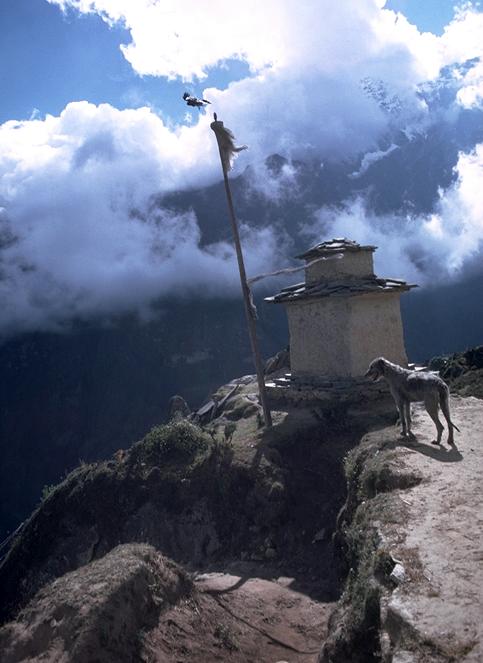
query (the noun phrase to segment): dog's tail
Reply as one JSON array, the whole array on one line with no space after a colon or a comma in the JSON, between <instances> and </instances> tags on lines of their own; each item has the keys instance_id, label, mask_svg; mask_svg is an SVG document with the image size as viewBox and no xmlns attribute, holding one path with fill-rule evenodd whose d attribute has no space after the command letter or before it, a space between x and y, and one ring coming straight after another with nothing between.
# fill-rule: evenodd
<instances>
[{"instance_id":1,"label":"dog's tail","mask_svg":"<svg viewBox=\"0 0 483 663\"><path fill-rule=\"evenodd\" d=\"M449 389L447 385L443 383L439 390L439 396L440 406L443 414L447 422L449 431L452 427L459 432L461 432L459 428L452 422L450 414L449 401Z\"/></svg>"}]
</instances>

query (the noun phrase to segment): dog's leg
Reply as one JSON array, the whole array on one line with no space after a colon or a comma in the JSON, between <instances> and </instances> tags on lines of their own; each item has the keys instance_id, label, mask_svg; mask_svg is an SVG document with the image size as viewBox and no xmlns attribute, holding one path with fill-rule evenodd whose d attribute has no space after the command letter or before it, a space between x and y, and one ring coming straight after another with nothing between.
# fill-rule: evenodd
<instances>
[{"instance_id":1,"label":"dog's leg","mask_svg":"<svg viewBox=\"0 0 483 663\"><path fill-rule=\"evenodd\" d=\"M425 396L424 403L427 411L434 423L436 427L437 431L437 439L434 443L439 445L441 442L442 433L444 429L443 425L440 421L438 415L438 402L439 400L438 395L431 392Z\"/></svg>"},{"instance_id":2,"label":"dog's leg","mask_svg":"<svg viewBox=\"0 0 483 663\"><path fill-rule=\"evenodd\" d=\"M403 399L399 398L396 402L397 406L400 415L401 427L402 425L401 436L406 437L408 433L407 423L406 416L406 404Z\"/></svg>"},{"instance_id":3,"label":"dog's leg","mask_svg":"<svg viewBox=\"0 0 483 663\"><path fill-rule=\"evenodd\" d=\"M451 420L449 405L449 390L446 388L444 391L440 389L440 396L439 400L442 412L447 422L448 428L448 444L452 446L454 445L454 437L453 430L454 428L460 432L458 428L455 426Z\"/></svg>"},{"instance_id":4,"label":"dog's leg","mask_svg":"<svg viewBox=\"0 0 483 663\"><path fill-rule=\"evenodd\" d=\"M404 402L406 420L407 426L407 433L410 438L414 437L414 436L411 429L412 422L411 417L411 405L409 399Z\"/></svg>"}]
</instances>

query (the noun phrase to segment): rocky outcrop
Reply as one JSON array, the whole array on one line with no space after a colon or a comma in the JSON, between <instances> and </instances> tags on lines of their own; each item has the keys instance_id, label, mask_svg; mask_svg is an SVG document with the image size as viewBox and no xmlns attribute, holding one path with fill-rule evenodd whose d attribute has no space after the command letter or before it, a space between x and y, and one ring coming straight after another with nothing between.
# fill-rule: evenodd
<instances>
[{"instance_id":1,"label":"rocky outcrop","mask_svg":"<svg viewBox=\"0 0 483 663\"><path fill-rule=\"evenodd\" d=\"M11 620L2 630L0 644L14 662L28 655L33 660L61 660L65 652L89 660L89 647L105 647L105 660L134 660L174 661L192 651L197 661L209 641L214 661L222 647L236 663L255 660L271 663L271 649L251 657L253 639L245 628L254 615L268 615L259 601L243 604L244 621L239 621L239 609L247 579L265 573L320 601L319 644L325 637L326 618L345 581L345 591L331 617L329 634L318 659L325 663L479 662L482 637L478 616L477 590L483 582L477 566L483 454L479 443L483 406L479 400L452 398L452 418L461 430L453 447L431 445L435 427L418 405L413 409L415 439L401 440L394 428L382 428L382 416L330 417L314 409L302 408L273 412L274 426L268 431L260 427L255 382L247 377L224 386L212 397L219 415L201 428L186 419L153 429L140 443L104 462L82 465L49 493L25 525L0 568L2 621ZM200 599L176 564L184 564L189 571L237 571L227 585L236 593L226 605L217 593ZM120 656L114 643L121 622L132 641ZM348 494L333 537L339 560L334 560L330 539L337 514L345 497L344 460ZM272 608L273 622L278 624L277 646L284 647L284 616ZM181 629L189 633L189 649L182 652ZM91 626L94 622L110 624L107 635ZM144 639L145 649L138 656L136 637ZM271 601L272 589L265 585L263 600ZM377 429L359 441L369 423ZM167 597L160 608L158 583ZM177 593L189 598L178 608ZM258 636L266 637L265 625L259 625ZM294 616L293 631L304 626ZM177 644L176 655L162 657ZM51 649L54 659L44 658Z\"/></svg>"},{"instance_id":2,"label":"rocky outcrop","mask_svg":"<svg viewBox=\"0 0 483 663\"><path fill-rule=\"evenodd\" d=\"M290 351L289 346L285 349L280 351L275 355L267 360L265 364L265 375L271 375L279 372L285 370L290 370Z\"/></svg>"},{"instance_id":3,"label":"rocky outcrop","mask_svg":"<svg viewBox=\"0 0 483 663\"><path fill-rule=\"evenodd\" d=\"M450 385L452 392L464 396L472 396L483 399L483 346L479 346L460 353L456 353L452 355L433 358L430 363L430 367L434 370L438 370L443 379Z\"/></svg>"},{"instance_id":4,"label":"rocky outcrop","mask_svg":"<svg viewBox=\"0 0 483 663\"><path fill-rule=\"evenodd\" d=\"M117 547L101 559L65 575L41 589L14 621L0 629L0 649L3 663L19 663L26 660L65 661L72 663L101 660L105 663L137 660L142 643L142 634L156 624L160 613L192 593L193 586L186 573L175 564L158 553L150 545L128 544Z\"/></svg>"},{"instance_id":5,"label":"rocky outcrop","mask_svg":"<svg viewBox=\"0 0 483 663\"><path fill-rule=\"evenodd\" d=\"M415 406L413 416L416 438L409 440L398 438L395 429L383 429L365 436L361 444L347 456L348 498L338 520L336 543L347 573L346 589L330 620L329 634L319 658L319 663L360 663L379 660L385 663L478 662L482 655L483 630L479 616L480 606L479 588L483 582L483 572L476 562L480 557L481 526L477 515L482 513L483 501L480 489L483 464L479 427L483 418L483 406L479 400L452 398L452 416L462 430L453 447L431 445L435 428L421 405Z\"/></svg>"},{"instance_id":6,"label":"rocky outcrop","mask_svg":"<svg viewBox=\"0 0 483 663\"><path fill-rule=\"evenodd\" d=\"M327 617L341 586L333 570L330 534L345 493L341 459L359 438L359 433L342 426L335 432L314 413L305 410L274 414L275 427L268 432L259 426L256 384L250 377L221 388L215 395L221 413L203 429L186 419L155 428L129 450L119 450L110 461L82 465L49 492L18 535L0 570L2 620L1 645L11 663L28 656L32 661L95 660L91 652L96 649L101 660L133 661L224 660L224 655L237 663L253 660L270 663L296 651L313 657L325 634ZM175 559L169 568L176 571L178 562L188 571L223 570L230 592L189 589L181 602L158 605L159 564L168 564L164 556ZM116 640L121 627L130 641L120 653Z\"/></svg>"},{"instance_id":7,"label":"rocky outcrop","mask_svg":"<svg viewBox=\"0 0 483 663\"><path fill-rule=\"evenodd\" d=\"M383 435L379 438L369 435L346 458L345 465L348 487L347 499L338 516L337 527L334 537L341 566L347 578L345 591L329 622L329 636L318 659L320 663L343 663L350 661L363 663L374 660L380 650L381 608L381 598L386 589L389 576L395 566L388 553L384 554L382 545L383 537L379 524L383 518L404 520L401 508L392 492L418 483L422 479L419 474L411 472L397 461L391 433L387 432L387 436Z\"/></svg>"},{"instance_id":8,"label":"rocky outcrop","mask_svg":"<svg viewBox=\"0 0 483 663\"><path fill-rule=\"evenodd\" d=\"M267 463L253 469L232 462L233 453L228 443L217 440L186 420L153 429L142 441L108 461L79 467L48 495L26 524L0 568L1 601L0 620L10 619L43 586L69 572L102 557L120 543L147 542L174 560L196 567L236 550L259 547L258 537L249 535L249 527L259 526L259 537L266 537L281 519L287 507L284 474L275 465Z\"/></svg>"},{"instance_id":9,"label":"rocky outcrop","mask_svg":"<svg viewBox=\"0 0 483 663\"><path fill-rule=\"evenodd\" d=\"M183 397L179 395L175 395L169 399L169 421L173 422L188 418L191 414L191 410Z\"/></svg>"}]
</instances>

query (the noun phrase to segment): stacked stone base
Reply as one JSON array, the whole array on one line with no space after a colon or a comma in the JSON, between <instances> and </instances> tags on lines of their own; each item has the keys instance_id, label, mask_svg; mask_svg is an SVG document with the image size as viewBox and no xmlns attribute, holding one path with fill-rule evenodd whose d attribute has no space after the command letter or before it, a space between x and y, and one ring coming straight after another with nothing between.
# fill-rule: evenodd
<instances>
[{"instance_id":1,"label":"stacked stone base","mask_svg":"<svg viewBox=\"0 0 483 663\"><path fill-rule=\"evenodd\" d=\"M266 383L266 390L270 407L275 410L280 407L313 407L324 410L342 409L350 415L368 411L388 413L392 411L396 412L395 405L385 381L371 382L364 378L316 377L293 377L289 372L282 376L274 378Z\"/></svg>"}]
</instances>

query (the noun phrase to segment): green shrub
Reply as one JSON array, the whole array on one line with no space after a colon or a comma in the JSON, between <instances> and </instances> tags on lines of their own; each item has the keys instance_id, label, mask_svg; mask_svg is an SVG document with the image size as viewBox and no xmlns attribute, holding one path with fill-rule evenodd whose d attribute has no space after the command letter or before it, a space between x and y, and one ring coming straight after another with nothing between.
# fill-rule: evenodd
<instances>
[{"instance_id":1,"label":"green shrub","mask_svg":"<svg viewBox=\"0 0 483 663\"><path fill-rule=\"evenodd\" d=\"M167 460L186 460L190 459L198 453L205 450L208 445L207 437L198 427L186 421L180 421L154 427L145 437L140 444L140 450L142 454L151 459L156 458Z\"/></svg>"}]
</instances>

